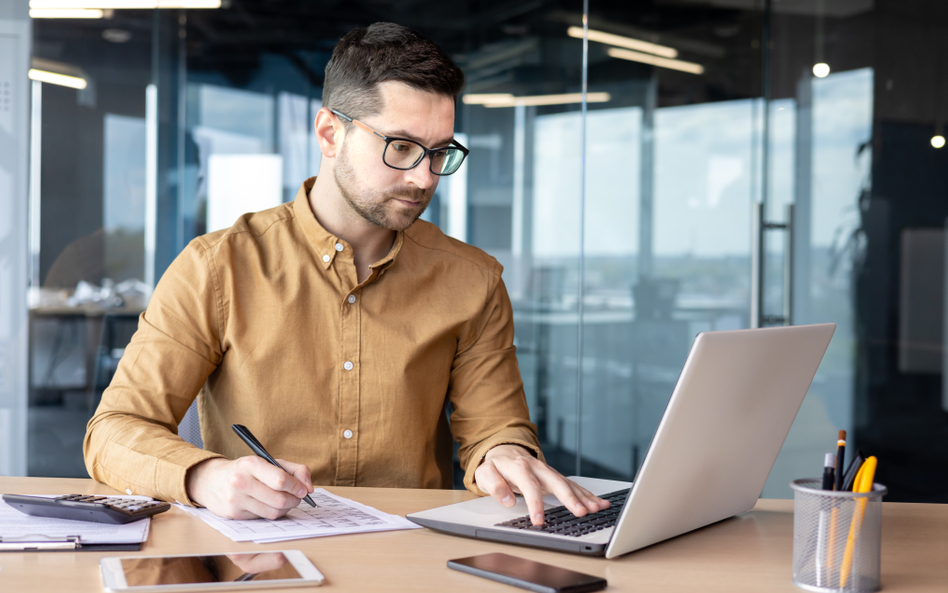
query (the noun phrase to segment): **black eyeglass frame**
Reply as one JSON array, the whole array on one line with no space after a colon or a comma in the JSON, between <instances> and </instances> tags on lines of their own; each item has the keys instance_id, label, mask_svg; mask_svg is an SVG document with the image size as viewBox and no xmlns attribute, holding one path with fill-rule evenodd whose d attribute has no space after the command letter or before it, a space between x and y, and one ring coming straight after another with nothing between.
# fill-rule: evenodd
<instances>
[{"instance_id":1,"label":"black eyeglass frame","mask_svg":"<svg viewBox=\"0 0 948 593\"><path fill-rule=\"evenodd\" d=\"M463 156L456 169L449 173L440 173L433 170L433 159L429 159L429 170L432 174L440 176L447 176L457 172L470 152L468 149L455 140L451 140L451 145L447 146L432 148L428 148L416 141L406 138L386 136L375 130L364 123L348 116L334 109L329 109L331 113L384 140L385 144L382 156L383 164L393 169L400 170L410 170L418 166L425 158L434 153L450 148L460 150ZM409 167L397 167L390 164L384 159L389 145L392 141L400 141L412 143L422 148L423 152L419 158Z\"/></svg>"}]
</instances>

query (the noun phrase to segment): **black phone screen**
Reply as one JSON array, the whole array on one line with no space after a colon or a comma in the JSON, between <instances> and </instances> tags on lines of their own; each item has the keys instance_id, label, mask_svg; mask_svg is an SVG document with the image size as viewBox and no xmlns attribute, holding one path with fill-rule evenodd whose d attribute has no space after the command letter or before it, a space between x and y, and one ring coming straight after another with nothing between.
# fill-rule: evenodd
<instances>
[{"instance_id":1,"label":"black phone screen","mask_svg":"<svg viewBox=\"0 0 948 593\"><path fill-rule=\"evenodd\" d=\"M603 578L500 553L489 554L452 560L447 563L450 568L532 590L547 593L578 593L601 590L608 584Z\"/></svg>"}]
</instances>

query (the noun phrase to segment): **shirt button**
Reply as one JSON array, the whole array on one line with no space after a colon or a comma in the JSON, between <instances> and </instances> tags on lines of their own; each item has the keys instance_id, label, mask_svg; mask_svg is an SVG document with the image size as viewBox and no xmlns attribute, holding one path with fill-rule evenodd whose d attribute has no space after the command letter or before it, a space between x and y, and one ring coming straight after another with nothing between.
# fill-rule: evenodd
<instances>
[{"instance_id":1,"label":"shirt button","mask_svg":"<svg viewBox=\"0 0 948 593\"><path fill-rule=\"evenodd\" d=\"M336 243L335 246L335 250L338 252L342 252L344 249L344 245L340 243Z\"/></svg>"},{"instance_id":2,"label":"shirt button","mask_svg":"<svg viewBox=\"0 0 948 593\"><path fill-rule=\"evenodd\" d=\"M349 295L347 300L348 300L349 303L352 304L356 302L356 297L353 295Z\"/></svg>"},{"instance_id":3,"label":"shirt button","mask_svg":"<svg viewBox=\"0 0 948 593\"><path fill-rule=\"evenodd\" d=\"M331 260L331 257L327 254L322 257L322 260L327 263Z\"/></svg>"},{"instance_id":4,"label":"shirt button","mask_svg":"<svg viewBox=\"0 0 948 593\"><path fill-rule=\"evenodd\" d=\"M343 436L347 439L351 439L353 435L353 433L352 431L347 429L347 430L344 431Z\"/></svg>"},{"instance_id":5,"label":"shirt button","mask_svg":"<svg viewBox=\"0 0 948 593\"><path fill-rule=\"evenodd\" d=\"M353 369L354 366L352 362L348 361L347 360L344 364L344 368L348 371Z\"/></svg>"}]
</instances>

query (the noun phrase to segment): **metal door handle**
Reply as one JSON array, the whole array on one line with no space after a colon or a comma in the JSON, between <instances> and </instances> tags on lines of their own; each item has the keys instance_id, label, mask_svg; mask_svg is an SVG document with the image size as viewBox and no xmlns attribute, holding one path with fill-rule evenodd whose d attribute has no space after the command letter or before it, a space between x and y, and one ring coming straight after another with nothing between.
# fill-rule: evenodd
<instances>
[{"instance_id":1,"label":"metal door handle","mask_svg":"<svg viewBox=\"0 0 948 593\"><path fill-rule=\"evenodd\" d=\"M752 227L753 239L751 259L751 289L750 324L752 328L762 327L767 324L792 325L793 313L794 228L794 204L787 204L785 208L785 223L769 223L764 220L764 203L755 201L752 212ZM780 230L784 231L783 281L782 315L765 315L763 298L764 292L766 255L765 248L765 231Z\"/></svg>"}]
</instances>

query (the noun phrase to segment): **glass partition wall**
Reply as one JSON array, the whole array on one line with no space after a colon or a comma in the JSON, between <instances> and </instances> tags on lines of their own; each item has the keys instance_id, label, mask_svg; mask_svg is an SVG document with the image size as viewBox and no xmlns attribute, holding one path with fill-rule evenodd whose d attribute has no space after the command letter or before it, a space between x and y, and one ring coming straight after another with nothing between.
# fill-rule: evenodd
<instances>
[{"instance_id":1,"label":"glass partition wall","mask_svg":"<svg viewBox=\"0 0 948 593\"><path fill-rule=\"evenodd\" d=\"M137 315L147 303L146 268L146 241L148 225L147 89L152 82L153 39L151 11L116 11L108 18L78 21L74 19L33 19L31 143L31 256L29 298L29 345L27 470L31 476L87 476L81 458L85 426L137 322Z\"/></svg>"},{"instance_id":2,"label":"glass partition wall","mask_svg":"<svg viewBox=\"0 0 948 593\"><path fill-rule=\"evenodd\" d=\"M52 431L76 444L129 334L127 321L144 305L153 282L192 237L230 225L242 213L290 201L304 178L318 173L320 154L312 135L312 121L321 104L323 70L336 40L354 26L389 20L415 28L442 45L464 70L468 81L457 111L456 136L473 151L460 172L443 180L424 218L499 259L513 304L519 362L529 407L549 462L564 473L632 480L643 459L696 333L703 331L833 321L838 329L762 495L788 498L790 479L816 475L840 428L849 431L851 445L881 458L880 475L893 500L944 500L947 452L939 450L948 435L948 397L942 399L944 232L948 201L943 133L948 55L945 8L935 1L905 5L889 0L838 3L726 0L489 2L376 4L364 13L326 2L264 4L236 0L217 10L110 11L101 20L35 20L34 56L81 72L91 84L83 92L34 82L42 93L41 236L33 314L30 472L39 475L85 475L77 453L67 460L44 444ZM55 269L72 274L54 284Z\"/></svg>"}]
</instances>

